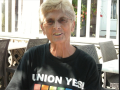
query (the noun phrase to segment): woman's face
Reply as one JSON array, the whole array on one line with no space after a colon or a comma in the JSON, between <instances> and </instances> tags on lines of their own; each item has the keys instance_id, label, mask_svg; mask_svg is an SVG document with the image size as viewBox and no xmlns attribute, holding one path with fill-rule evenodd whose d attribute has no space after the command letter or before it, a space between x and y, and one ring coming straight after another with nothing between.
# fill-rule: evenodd
<instances>
[{"instance_id":1,"label":"woman's face","mask_svg":"<svg viewBox=\"0 0 120 90\"><path fill-rule=\"evenodd\" d=\"M44 19L44 21L42 25L41 26L42 29L44 34L46 34L48 39L52 42L50 43L59 43L70 42L70 38L71 32L75 31L74 30L75 24L75 22L71 20L67 15L66 17L66 14L59 10L55 10L57 11L53 11L49 13L48 13Z\"/></svg>"}]
</instances>

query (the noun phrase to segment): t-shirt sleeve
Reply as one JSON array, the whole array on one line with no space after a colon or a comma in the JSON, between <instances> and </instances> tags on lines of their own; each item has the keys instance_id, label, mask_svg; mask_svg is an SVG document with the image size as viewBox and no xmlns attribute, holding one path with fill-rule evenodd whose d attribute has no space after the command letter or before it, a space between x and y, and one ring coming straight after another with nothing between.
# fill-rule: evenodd
<instances>
[{"instance_id":1,"label":"t-shirt sleeve","mask_svg":"<svg viewBox=\"0 0 120 90\"><path fill-rule=\"evenodd\" d=\"M85 83L86 81L85 86L85 90L99 90L100 86L99 79L99 75L97 67L97 65L94 60L94 59L89 57L89 59L88 57L89 61L88 68L89 66L88 72L86 78L87 76Z\"/></svg>"},{"instance_id":2,"label":"t-shirt sleeve","mask_svg":"<svg viewBox=\"0 0 120 90\"><path fill-rule=\"evenodd\" d=\"M26 52L23 56L21 60L20 59L20 63L17 68L10 82L6 88L5 90L28 90L28 87L27 89L28 85L27 81L28 83L27 74L29 71L28 66L29 68L29 52Z\"/></svg>"}]
</instances>

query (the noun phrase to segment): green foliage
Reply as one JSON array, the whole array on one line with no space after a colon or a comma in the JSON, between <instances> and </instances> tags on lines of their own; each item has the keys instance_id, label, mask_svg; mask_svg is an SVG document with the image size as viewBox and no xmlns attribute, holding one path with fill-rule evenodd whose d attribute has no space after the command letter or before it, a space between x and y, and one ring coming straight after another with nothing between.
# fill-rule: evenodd
<instances>
[{"instance_id":1,"label":"green foliage","mask_svg":"<svg viewBox=\"0 0 120 90\"><path fill-rule=\"evenodd\" d=\"M73 3L74 10L77 16L77 0L72 0L72 5Z\"/></svg>"},{"instance_id":2,"label":"green foliage","mask_svg":"<svg viewBox=\"0 0 120 90\"><path fill-rule=\"evenodd\" d=\"M80 15L81 19L80 26L81 28L86 25L82 25L84 24L82 23L85 19L85 24L86 24L87 10L87 5L84 3L87 3L87 0L83 0L81 4L81 17ZM95 16L96 14L96 8L94 7L96 3L91 3L91 15L90 16L92 20L94 14ZM72 0L72 2L76 16L76 23L77 21L77 1L79 0Z\"/></svg>"},{"instance_id":3,"label":"green foliage","mask_svg":"<svg viewBox=\"0 0 120 90\"><path fill-rule=\"evenodd\" d=\"M73 33L72 31L71 36L75 36L74 31Z\"/></svg>"},{"instance_id":4,"label":"green foliage","mask_svg":"<svg viewBox=\"0 0 120 90\"><path fill-rule=\"evenodd\" d=\"M82 0L81 5L81 13L80 18L81 16L80 28L81 28L85 26L86 26L87 10L87 0ZM92 19L95 14L96 16L96 10L97 12L95 5L96 7L96 3L91 3L91 10L90 19L91 17L90 21ZM77 3L78 0L72 0L72 2L76 16L76 23L77 21L77 5L78 1ZM73 33L70 34L73 36L75 36L75 34Z\"/></svg>"}]
</instances>

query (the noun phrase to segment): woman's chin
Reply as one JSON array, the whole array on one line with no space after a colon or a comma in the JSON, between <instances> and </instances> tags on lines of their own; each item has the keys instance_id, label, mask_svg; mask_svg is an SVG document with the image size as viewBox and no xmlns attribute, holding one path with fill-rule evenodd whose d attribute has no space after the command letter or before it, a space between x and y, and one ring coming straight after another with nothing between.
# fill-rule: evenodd
<instances>
[{"instance_id":1,"label":"woman's chin","mask_svg":"<svg viewBox=\"0 0 120 90\"><path fill-rule=\"evenodd\" d=\"M58 44L64 43L68 40L62 39L57 39L53 41L53 43Z\"/></svg>"}]
</instances>

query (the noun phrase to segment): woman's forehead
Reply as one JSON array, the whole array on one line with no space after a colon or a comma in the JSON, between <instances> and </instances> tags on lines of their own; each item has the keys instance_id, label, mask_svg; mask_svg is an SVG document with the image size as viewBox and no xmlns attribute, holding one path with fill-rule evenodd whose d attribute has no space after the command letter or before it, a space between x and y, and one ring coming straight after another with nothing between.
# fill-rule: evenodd
<instances>
[{"instance_id":1,"label":"woman's forehead","mask_svg":"<svg viewBox=\"0 0 120 90\"><path fill-rule=\"evenodd\" d=\"M60 10L54 10L56 11L49 12L45 17L45 19L49 19L50 18L54 19L58 19L62 17L69 17L67 15Z\"/></svg>"}]
</instances>

